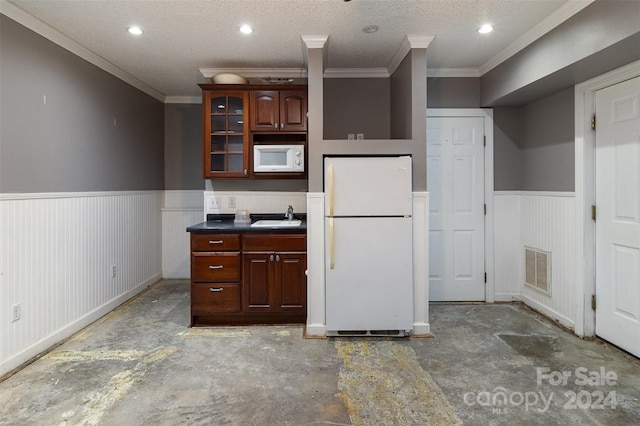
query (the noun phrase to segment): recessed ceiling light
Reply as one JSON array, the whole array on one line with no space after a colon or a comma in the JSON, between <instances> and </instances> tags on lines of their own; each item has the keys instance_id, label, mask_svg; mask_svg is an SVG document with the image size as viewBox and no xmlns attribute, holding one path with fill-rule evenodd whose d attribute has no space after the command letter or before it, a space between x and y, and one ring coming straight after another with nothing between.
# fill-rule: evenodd
<instances>
[{"instance_id":1,"label":"recessed ceiling light","mask_svg":"<svg viewBox=\"0 0 640 426\"><path fill-rule=\"evenodd\" d=\"M494 28L493 27L491 24L483 24L478 30L479 33L484 34L492 32Z\"/></svg>"},{"instance_id":2,"label":"recessed ceiling light","mask_svg":"<svg viewBox=\"0 0 640 426\"><path fill-rule=\"evenodd\" d=\"M253 28L249 25L248 24L244 24L239 28L240 32L244 33L245 34L249 34L253 32Z\"/></svg>"},{"instance_id":3,"label":"recessed ceiling light","mask_svg":"<svg viewBox=\"0 0 640 426\"><path fill-rule=\"evenodd\" d=\"M363 28L362 31L366 33L374 33L378 31L379 29L380 28L376 25L368 25Z\"/></svg>"},{"instance_id":4,"label":"recessed ceiling light","mask_svg":"<svg viewBox=\"0 0 640 426\"><path fill-rule=\"evenodd\" d=\"M129 27L128 28L128 32L134 35L139 35L143 34L143 32L141 28L137 26L131 26Z\"/></svg>"}]
</instances>

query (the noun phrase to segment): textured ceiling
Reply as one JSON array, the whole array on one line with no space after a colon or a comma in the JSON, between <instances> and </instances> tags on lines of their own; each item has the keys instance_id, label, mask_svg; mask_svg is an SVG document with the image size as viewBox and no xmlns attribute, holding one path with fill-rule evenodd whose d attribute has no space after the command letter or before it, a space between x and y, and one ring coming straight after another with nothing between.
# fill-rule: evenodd
<instances>
[{"instance_id":1,"label":"textured ceiling","mask_svg":"<svg viewBox=\"0 0 640 426\"><path fill-rule=\"evenodd\" d=\"M340 0L20 0L10 0L15 5L166 96L196 96L200 93L196 83L206 82L198 68L305 68L302 35L329 35L327 68L386 68L407 35L435 35L427 51L428 70L455 69L476 72L526 33L559 9L593 1L567 0L354 0L347 2ZM477 29L483 22L492 22L496 31L487 35L477 34ZM125 29L132 24L140 25L145 33L138 37L131 36ZM250 23L256 30L249 36L240 33L237 28L244 23ZM381 28L375 34L365 34L361 28L374 24Z\"/></svg>"}]
</instances>

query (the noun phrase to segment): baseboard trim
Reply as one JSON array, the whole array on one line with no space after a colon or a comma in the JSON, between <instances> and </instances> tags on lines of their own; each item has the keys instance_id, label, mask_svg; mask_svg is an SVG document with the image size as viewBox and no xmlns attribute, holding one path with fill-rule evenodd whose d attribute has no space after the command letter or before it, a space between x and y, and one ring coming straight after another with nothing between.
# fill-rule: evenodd
<instances>
[{"instance_id":1,"label":"baseboard trim","mask_svg":"<svg viewBox=\"0 0 640 426\"><path fill-rule=\"evenodd\" d=\"M521 301L521 294L519 293L496 293L495 296L495 302L516 302Z\"/></svg>"},{"instance_id":2,"label":"baseboard trim","mask_svg":"<svg viewBox=\"0 0 640 426\"><path fill-rule=\"evenodd\" d=\"M326 326L323 324L307 324L304 329L304 338L325 338L327 334L326 333Z\"/></svg>"},{"instance_id":3,"label":"baseboard trim","mask_svg":"<svg viewBox=\"0 0 640 426\"><path fill-rule=\"evenodd\" d=\"M411 337L434 337L431 335L430 328L430 324L428 323L414 323L413 325L413 329L411 335Z\"/></svg>"},{"instance_id":4,"label":"baseboard trim","mask_svg":"<svg viewBox=\"0 0 640 426\"><path fill-rule=\"evenodd\" d=\"M521 296L521 300L524 304L541 313L551 319L557 321L564 326L572 330L575 330L575 322L547 306L540 303L523 294Z\"/></svg>"}]
</instances>

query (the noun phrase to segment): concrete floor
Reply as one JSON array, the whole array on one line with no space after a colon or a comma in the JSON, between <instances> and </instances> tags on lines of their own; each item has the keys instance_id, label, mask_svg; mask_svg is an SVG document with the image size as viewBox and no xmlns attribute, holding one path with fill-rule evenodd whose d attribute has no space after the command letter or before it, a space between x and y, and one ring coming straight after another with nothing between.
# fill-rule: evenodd
<instances>
[{"instance_id":1,"label":"concrete floor","mask_svg":"<svg viewBox=\"0 0 640 426\"><path fill-rule=\"evenodd\" d=\"M350 338L304 339L302 327L270 327L188 328L189 289L187 280L166 280L155 285L140 296L112 312L54 350L0 383L0 425L351 425L570 425L640 425L640 361L603 342L582 340L519 304L432 304L430 321L435 339Z\"/></svg>"}]
</instances>

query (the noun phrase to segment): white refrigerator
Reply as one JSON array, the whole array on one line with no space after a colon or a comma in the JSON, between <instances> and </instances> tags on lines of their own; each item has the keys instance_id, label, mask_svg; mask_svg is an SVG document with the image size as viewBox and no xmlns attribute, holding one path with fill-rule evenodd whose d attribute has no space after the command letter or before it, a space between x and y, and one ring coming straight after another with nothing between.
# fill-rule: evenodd
<instances>
[{"instance_id":1,"label":"white refrigerator","mask_svg":"<svg viewBox=\"0 0 640 426\"><path fill-rule=\"evenodd\" d=\"M413 323L412 207L412 159L407 156L389 157L325 157L324 164L325 216L325 235L326 319L327 335L406 335L411 331Z\"/></svg>"}]
</instances>

